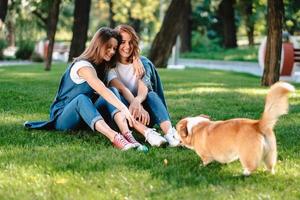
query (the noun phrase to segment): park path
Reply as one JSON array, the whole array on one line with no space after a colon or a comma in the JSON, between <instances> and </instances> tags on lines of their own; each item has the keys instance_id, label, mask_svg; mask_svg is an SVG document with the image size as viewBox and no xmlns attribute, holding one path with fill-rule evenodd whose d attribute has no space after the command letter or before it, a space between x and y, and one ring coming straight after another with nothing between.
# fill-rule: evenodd
<instances>
[{"instance_id":1,"label":"park path","mask_svg":"<svg viewBox=\"0 0 300 200\"><path fill-rule=\"evenodd\" d=\"M228 71L239 72L246 73L261 77L263 73L262 69L259 67L258 63L254 62L229 61L212 60L196 59L191 59L179 58L176 65L180 65L188 67L197 68L214 69ZM300 82L300 66L299 64L295 66L294 72L293 76L288 76L290 77L285 76L281 77L281 80L283 80L291 82ZM0 61L0 67L4 67L20 65L26 65L33 64L33 62L29 61Z\"/></svg>"},{"instance_id":2,"label":"park path","mask_svg":"<svg viewBox=\"0 0 300 200\"><path fill-rule=\"evenodd\" d=\"M178 65L181 66L180 65L188 67L198 68L213 69L228 71L239 72L246 73L261 77L263 73L263 71L260 67L258 63L254 62L229 61L210 60L198 59L191 59L179 58L177 62ZM294 71L293 76L282 76L281 75L280 80L291 82L300 82L300 65L298 64L299 65L294 65Z\"/></svg>"}]
</instances>

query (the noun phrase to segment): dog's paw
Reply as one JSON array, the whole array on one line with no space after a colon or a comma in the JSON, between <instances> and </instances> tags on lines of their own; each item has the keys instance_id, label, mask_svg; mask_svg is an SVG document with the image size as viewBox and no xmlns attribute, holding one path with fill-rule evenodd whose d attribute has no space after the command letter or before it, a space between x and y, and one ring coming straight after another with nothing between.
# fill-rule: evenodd
<instances>
[{"instance_id":1,"label":"dog's paw","mask_svg":"<svg viewBox=\"0 0 300 200\"><path fill-rule=\"evenodd\" d=\"M251 173L248 169L244 169L243 174L245 176L250 176L251 174Z\"/></svg>"}]
</instances>

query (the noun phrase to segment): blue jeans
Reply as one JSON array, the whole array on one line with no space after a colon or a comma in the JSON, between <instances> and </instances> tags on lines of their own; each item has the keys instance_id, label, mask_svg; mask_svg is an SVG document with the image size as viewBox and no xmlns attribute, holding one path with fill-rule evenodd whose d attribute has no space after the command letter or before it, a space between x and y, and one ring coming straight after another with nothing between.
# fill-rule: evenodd
<instances>
[{"instance_id":1,"label":"blue jeans","mask_svg":"<svg viewBox=\"0 0 300 200\"><path fill-rule=\"evenodd\" d=\"M119 111L116 108L110 104L100 96L94 104L89 97L83 94L80 94L75 98L67 105L65 107L63 111L57 118L55 124L55 128L61 131L78 129L84 127L86 123L93 131L95 124L98 120L103 120L102 114L106 115L109 114L111 118ZM108 113L102 111L103 108L107 108L105 109ZM117 89L114 88L109 88L113 91Z\"/></svg>"},{"instance_id":2,"label":"blue jeans","mask_svg":"<svg viewBox=\"0 0 300 200\"><path fill-rule=\"evenodd\" d=\"M154 126L155 125L159 125L163 122L166 121L170 121L169 113L168 112L160 97L159 98L158 94L153 91L149 91L145 100L142 104L145 110L149 113L150 117L150 127ZM128 101L118 92L116 93L114 90L115 95L128 107L129 105Z\"/></svg>"}]
</instances>

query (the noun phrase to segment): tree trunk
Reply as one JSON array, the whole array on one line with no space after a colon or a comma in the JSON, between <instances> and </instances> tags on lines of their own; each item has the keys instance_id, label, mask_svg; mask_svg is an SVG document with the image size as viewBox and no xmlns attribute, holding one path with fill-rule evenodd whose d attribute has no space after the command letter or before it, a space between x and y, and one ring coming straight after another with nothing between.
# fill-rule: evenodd
<instances>
[{"instance_id":1,"label":"tree trunk","mask_svg":"<svg viewBox=\"0 0 300 200\"><path fill-rule=\"evenodd\" d=\"M8 4L8 0L0 0L0 29L1 29L5 21L6 16L7 14Z\"/></svg>"},{"instance_id":2,"label":"tree trunk","mask_svg":"<svg viewBox=\"0 0 300 200\"><path fill-rule=\"evenodd\" d=\"M234 10L233 6L235 2L235 0L222 0L222 1L219 6L219 13L218 13L221 20L223 31L223 46L226 48L235 48L237 47L236 30L234 14Z\"/></svg>"},{"instance_id":3,"label":"tree trunk","mask_svg":"<svg viewBox=\"0 0 300 200\"><path fill-rule=\"evenodd\" d=\"M249 46L253 46L254 44L254 25L253 14L253 10L252 0L251 1L249 0L250 1L245 1L245 22L247 34L248 40L248 44Z\"/></svg>"},{"instance_id":4,"label":"tree trunk","mask_svg":"<svg viewBox=\"0 0 300 200\"><path fill-rule=\"evenodd\" d=\"M14 20L9 18L8 16L7 23L6 22L7 26L7 32L8 32L7 36L8 46L15 46L15 27Z\"/></svg>"},{"instance_id":5,"label":"tree trunk","mask_svg":"<svg viewBox=\"0 0 300 200\"><path fill-rule=\"evenodd\" d=\"M113 4L112 0L108 0L109 8L109 27L114 28L115 28L116 24L116 23L113 18L113 17L115 14L113 11Z\"/></svg>"},{"instance_id":6,"label":"tree trunk","mask_svg":"<svg viewBox=\"0 0 300 200\"><path fill-rule=\"evenodd\" d=\"M267 38L266 51L263 76L261 81L261 85L268 86L272 85L279 80L280 72L280 64L282 44L282 27L283 23L284 9L283 0L268 0L268 22L267 20L268 27L267 34L268 32Z\"/></svg>"},{"instance_id":7,"label":"tree trunk","mask_svg":"<svg viewBox=\"0 0 300 200\"><path fill-rule=\"evenodd\" d=\"M89 16L91 4L91 0L75 0L74 19L73 27L72 32L73 30L73 35L71 43L68 61L72 61L74 59L73 58L77 57L83 52L85 48L85 44L87 40L87 35L89 23Z\"/></svg>"},{"instance_id":8,"label":"tree trunk","mask_svg":"<svg viewBox=\"0 0 300 200\"><path fill-rule=\"evenodd\" d=\"M59 13L59 8L61 1L62 0L53 0L52 4L49 11L48 23L47 27L48 26L49 34L48 36L49 42L45 64L45 70L48 71L51 69L52 57L53 50L55 39L55 37L57 25Z\"/></svg>"},{"instance_id":9,"label":"tree trunk","mask_svg":"<svg viewBox=\"0 0 300 200\"><path fill-rule=\"evenodd\" d=\"M184 14L183 10L186 10L189 5L189 0L172 0L164 18L160 31L157 34L153 42L150 50L149 55L150 60L152 60L155 66L160 67L166 67L168 59L171 53L172 48L176 41L176 39L179 34L181 29L182 29L182 25L184 22Z\"/></svg>"},{"instance_id":10,"label":"tree trunk","mask_svg":"<svg viewBox=\"0 0 300 200\"><path fill-rule=\"evenodd\" d=\"M183 26L180 32L181 44L180 52L186 52L191 51L191 47L192 29L192 19L191 15L192 13L191 0L189 0L188 6L186 11L184 13L184 17L185 23L184 21Z\"/></svg>"}]
</instances>

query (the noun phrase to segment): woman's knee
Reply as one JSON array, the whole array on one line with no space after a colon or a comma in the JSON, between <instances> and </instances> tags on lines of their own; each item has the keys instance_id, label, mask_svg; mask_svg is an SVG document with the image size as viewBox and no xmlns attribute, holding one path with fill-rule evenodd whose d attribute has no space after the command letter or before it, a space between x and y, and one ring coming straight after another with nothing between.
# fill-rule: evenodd
<instances>
[{"instance_id":1,"label":"woman's knee","mask_svg":"<svg viewBox=\"0 0 300 200\"><path fill-rule=\"evenodd\" d=\"M74 100L75 100L78 106L85 105L86 105L87 102L88 104L91 103L92 105L92 102L90 98L84 94L81 94L79 95L77 97L76 96Z\"/></svg>"},{"instance_id":2,"label":"woman's knee","mask_svg":"<svg viewBox=\"0 0 300 200\"><path fill-rule=\"evenodd\" d=\"M115 95L119 95L119 92L117 88L115 87L109 87L109 88Z\"/></svg>"},{"instance_id":3,"label":"woman's knee","mask_svg":"<svg viewBox=\"0 0 300 200\"><path fill-rule=\"evenodd\" d=\"M147 93L147 97L151 97L156 96L156 93L154 91L150 91Z\"/></svg>"},{"instance_id":4,"label":"woman's knee","mask_svg":"<svg viewBox=\"0 0 300 200\"><path fill-rule=\"evenodd\" d=\"M153 91L149 91L147 94L147 101L154 101L160 99L157 93Z\"/></svg>"},{"instance_id":5,"label":"woman's knee","mask_svg":"<svg viewBox=\"0 0 300 200\"><path fill-rule=\"evenodd\" d=\"M79 94L76 98L75 96L75 100L80 101L85 101L91 99L89 97L84 94Z\"/></svg>"}]
</instances>

